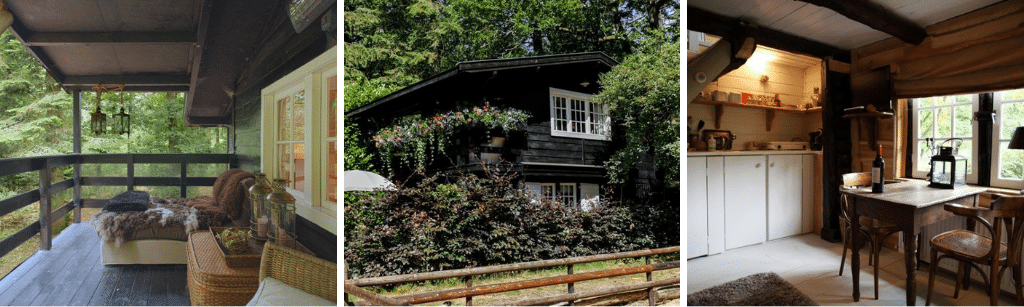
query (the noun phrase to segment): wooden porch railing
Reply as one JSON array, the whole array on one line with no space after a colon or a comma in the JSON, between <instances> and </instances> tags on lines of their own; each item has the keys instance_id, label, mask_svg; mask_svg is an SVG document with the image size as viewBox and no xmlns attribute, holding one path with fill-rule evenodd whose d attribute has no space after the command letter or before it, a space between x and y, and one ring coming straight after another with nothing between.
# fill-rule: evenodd
<instances>
[{"instance_id":1,"label":"wooden porch railing","mask_svg":"<svg viewBox=\"0 0 1024 307\"><path fill-rule=\"evenodd\" d=\"M40 250L49 250L52 242L51 231L53 222L73 210L75 224L81 221L81 208L101 208L107 199L82 199L81 186L125 186L127 190L133 190L137 186L180 186L181 197L187 197L187 186L212 186L217 177L187 177L187 166L193 164L226 164L233 167L235 154L70 154L62 155L4 159L0 159L0 177L31 172L39 172L39 188L0 201L0 217L37 202L39 203L39 220L22 229L0 242L0 257L2 257L34 236L40 233ZM136 177L134 169L136 163L159 164L180 164L180 173L178 177ZM127 173L125 177L81 177L82 164L123 164L127 166ZM74 177L51 184L51 173L53 168L74 164ZM54 210L51 203L53 195L74 188L74 199Z\"/></svg>"},{"instance_id":2,"label":"wooden porch railing","mask_svg":"<svg viewBox=\"0 0 1024 307\"><path fill-rule=\"evenodd\" d=\"M566 301L571 305L577 300L607 296L629 296L639 298L648 297L649 304L654 305L658 300L656 288L680 284L679 277L652 281L652 271L680 268L680 260L652 264L649 256L676 253L680 252L680 246L672 247L578 257L536 261L483 267L371 278L353 279L344 281L345 305L411 305L465 298L467 306L473 305L473 296L492 294L563 284L567 284L567 294L536 298L531 298L518 301L500 303L511 305L547 305ZM465 288L415 294L396 297L388 297L367 290L360 287L418 282L447 278L463 278L467 284ZM513 271L547 268L556 266L567 266L567 275L496 284L476 286L472 286L472 276ZM629 285L624 285L586 292L575 292L574 283L583 281L601 279L642 273L646 273L646 282ZM645 257L645 264L631 267L580 273L573 273L573 265L577 264L638 257ZM364 300L353 303L348 299L350 294Z\"/></svg>"}]
</instances>

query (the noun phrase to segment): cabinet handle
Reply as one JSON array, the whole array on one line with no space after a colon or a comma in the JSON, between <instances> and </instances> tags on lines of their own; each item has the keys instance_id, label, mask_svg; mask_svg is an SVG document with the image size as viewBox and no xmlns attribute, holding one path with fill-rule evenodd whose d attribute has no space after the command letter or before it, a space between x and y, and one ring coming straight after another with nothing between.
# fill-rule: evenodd
<instances>
[{"instance_id":1,"label":"cabinet handle","mask_svg":"<svg viewBox=\"0 0 1024 307\"><path fill-rule=\"evenodd\" d=\"M772 163L771 162L769 166L771 167L774 167L775 165L775 163L773 162Z\"/></svg>"},{"instance_id":2,"label":"cabinet handle","mask_svg":"<svg viewBox=\"0 0 1024 307\"><path fill-rule=\"evenodd\" d=\"M756 163L755 166L757 168L758 168L762 165L760 163Z\"/></svg>"}]
</instances>

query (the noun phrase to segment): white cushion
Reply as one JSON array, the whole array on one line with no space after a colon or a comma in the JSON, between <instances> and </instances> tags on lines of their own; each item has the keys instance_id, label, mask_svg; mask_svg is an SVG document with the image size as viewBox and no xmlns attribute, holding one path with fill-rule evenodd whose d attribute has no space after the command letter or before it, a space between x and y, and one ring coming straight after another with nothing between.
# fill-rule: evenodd
<instances>
[{"instance_id":1,"label":"white cushion","mask_svg":"<svg viewBox=\"0 0 1024 307\"><path fill-rule=\"evenodd\" d=\"M248 302L247 306L334 306L338 304L293 287L271 277L267 277L261 282L257 291L252 299Z\"/></svg>"}]
</instances>

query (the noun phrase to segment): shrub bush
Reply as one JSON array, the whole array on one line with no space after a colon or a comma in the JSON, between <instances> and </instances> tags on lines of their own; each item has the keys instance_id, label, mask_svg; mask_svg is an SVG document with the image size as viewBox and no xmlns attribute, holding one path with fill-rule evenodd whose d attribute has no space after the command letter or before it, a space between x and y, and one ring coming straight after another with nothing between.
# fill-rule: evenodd
<instances>
[{"instance_id":1,"label":"shrub bush","mask_svg":"<svg viewBox=\"0 0 1024 307\"><path fill-rule=\"evenodd\" d=\"M653 215L639 205L629 203L605 202L592 212L580 212L557 204L532 202L526 191L512 187L516 174L491 169L483 176L468 175L444 178L437 175L427 177L413 185L391 191L371 193L345 205L345 256L352 279L413 273L626 251L653 247L655 230L645 218Z\"/></svg>"}]
</instances>

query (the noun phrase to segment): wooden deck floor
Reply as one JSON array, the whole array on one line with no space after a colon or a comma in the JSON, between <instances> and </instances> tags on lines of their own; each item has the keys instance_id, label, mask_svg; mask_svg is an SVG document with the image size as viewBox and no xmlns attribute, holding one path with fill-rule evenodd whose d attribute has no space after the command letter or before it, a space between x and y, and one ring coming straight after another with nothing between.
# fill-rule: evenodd
<instances>
[{"instance_id":1,"label":"wooden deck floor","mask_svg":"<svg viewBox=\"0 0 1024 307\"><path fill-rule=\"evenodd\" d=\"M119 306L129 305L140 306L155 305L184 306L189 305L185 265L118 265L106 266L101 263L100 241L94 228L89 223L78 223L70 226L54 238L51 250L37 252L0 281L0 305L96 305Z\"/></svg>"}]
</instances>

